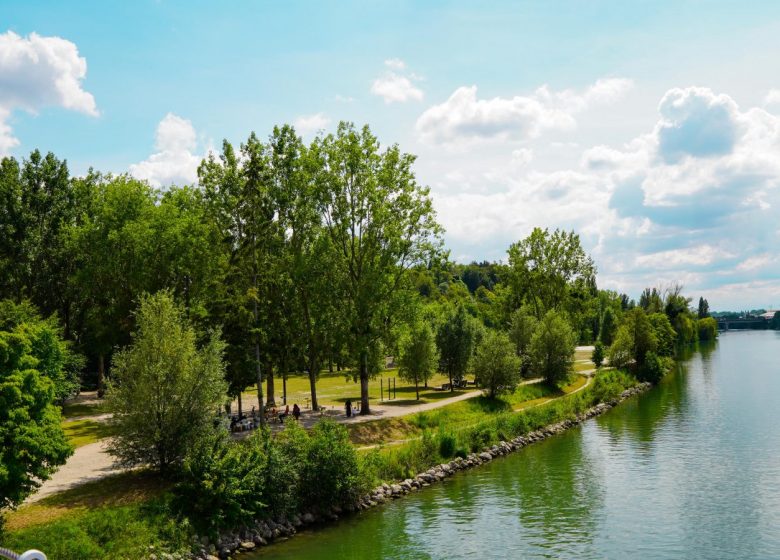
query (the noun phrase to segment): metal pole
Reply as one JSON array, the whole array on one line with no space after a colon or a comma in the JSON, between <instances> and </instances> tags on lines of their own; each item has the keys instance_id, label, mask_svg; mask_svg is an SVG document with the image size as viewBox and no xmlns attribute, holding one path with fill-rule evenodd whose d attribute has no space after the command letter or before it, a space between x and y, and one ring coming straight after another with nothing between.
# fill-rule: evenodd
<instances>
[{"instance_id":1,"label":"metal pole","mask_svg":"<svg viewBox=\"0 0 780 560\"><path fill-rule=\"evenodd\" d=\"M380 401L383 401L383 378L380 378Z\"/></svg>"}]
</instances>

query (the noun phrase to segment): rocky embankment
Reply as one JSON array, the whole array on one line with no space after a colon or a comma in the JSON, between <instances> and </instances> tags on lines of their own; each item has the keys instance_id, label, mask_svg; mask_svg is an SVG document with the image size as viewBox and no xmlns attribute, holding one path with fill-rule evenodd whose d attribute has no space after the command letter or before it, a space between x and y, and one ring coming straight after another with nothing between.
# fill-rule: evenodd
<instances>
[{"instance_id":1,"label":"rocky embankment","mask_svg":"<svg viewBox=\"0 0 780 560\"><path fill-rule=\"evenodd\" d=\"M624 391L617 399L594 406L572 420L565 420L515 438L509 441L503 441L478 453L472 453L465 458L457 458L429 469L412 478L393 484L383 484L362 496L347 508L334 507L324 515L307 512L276 520L259 520L252 525L237 531L224 534L214 543L205 537L195 539L194 548L200 550L188 557L201 560L215 560L224 559L268 545L277 540L290 538L302 527L336 521L340 516L375 507L444 480L457 472L478 466L564 431L605 412L624 400L650 388L650 384L642 383ZM152 554L151 558L157 560L179 558L183 557L164 553L158 555Z\"/></svg>"}]
</instances>

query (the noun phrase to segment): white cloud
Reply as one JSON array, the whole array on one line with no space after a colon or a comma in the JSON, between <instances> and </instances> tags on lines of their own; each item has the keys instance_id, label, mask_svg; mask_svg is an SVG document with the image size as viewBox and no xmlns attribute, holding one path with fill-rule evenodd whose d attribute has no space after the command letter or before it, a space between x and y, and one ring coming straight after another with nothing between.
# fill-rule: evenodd
<instances>
[{"instance_id":1,"label":"white cloud","mask_svg":"<svg viewBox=\"0 0 780 560\"><path fill-rule=\"evenodd\" d=\"M458 87L445 102L429 107L417 120L416 129L421 140L433 144L456 144L488 139L534 138L547 129L570 130L576 127L575 114L596 103L609 103L624 95L633 84L629 79L605 79L597 82L580 93L570 90L553 92L546 86L539 87L532 95L520 95L509 98L478 99L476 85Z\"/></svg>"},{"instance_id":2,"label":"white cloud","mask_svg":"<svg viewBox=\"0 0 780 560\"><path fill-rule=\"evenodd\" d=\"M479 138L492 137L491 143L471 144L468 151L453 153L430 146L430 157L439 158L438 169L446 169L432 185L432 194L454 256L502 259L509 244L527 235L536 226L577 230L599 267L599 285L638 296L644 287L682 281L688 295L708 297L714 309L766 306L780 300L780 229L777 225L777 211L780 206L780 118L759 107L741 108L730 96L703 88L673 88L660 98L656 123L648 122L645 131L621 146L595 145L569 158L575 170L568 170L557 161L577 150L571 146L552 147L551 143L527 140L532 127L552 128L543 122L548 112L578 106L570 97L550 94L528 96L521 104L508 99L480 100L473 96L465 101L477 118L462 110L453 112L466 117L454 122L450 112L432 130L462 137L478 123ZM517 119L516 127L524 126L525 134L486 117L497 113ZM533 106L533 100L543 105L524 122L515 107ZM515 164L515 153L526 149L533 150L533 159L522 166ZM524 138L528 147L517 149L517 138ZM600 86L596 97L609 94ZM499 123L485 130L488 122Z\"/></svg>"},{"instance_id":3,"label":"white cloud","mask_svg":"<svg viewBox=\"0 0 780 560\"><path fill-rule=\"evenodd\" d=\"M404 61L398 58L393 58L385 60L384 64L391 69L401 71L406 69L406 65Z\"/></svg>"},{"instance_id":4,"label":"white cloud","mask_svg":"<svg viewBox=\"0 0 780 560\"><path fill-rule=\"evenodd\" d=\"M406 70L406 64L401 59L393 58L385 61L385 65L390 69L386 71L372 83L371 89L371 93L383 98L386 103L390 103L397 102L401 103L413 100L418 101L422 100L424 96L423 91L414 85L413 81L420 81L419 77L411 73L407 74L401 73Z\"/></svg>"},{"instance_id":5,"label":"white cloud","mask_svg":"<svg viewBox=\"0 0 780 560\"><path fill-rule=\"evenodd\" d=\"M351 103L355 101L355 98L350 96L344 96L340 94L337 94L334 99L338 102L343 103Z\"/></svg>"},{"instance_id":6,"label":"white cloud","mask_svg":"<svg viewBox=\"0 0 780 560\"><path fill-rule=\"evenodd\" d=\"M776 105L780 104L780 89L770 89L764 99L764 106Z\"/></svg>"},{"instance_id":7,"label":"white cloud","mask_svg":"<svg viewBox=\"0 0 780 560\"><path fill-rule=\"evenodd\" d=\"M512 151L512 162L515 166L520 167L526 166L532 162L533 158L533 151L528 148L520 148Z\"/></svg>"},{"instance_id":8,"label":"white cloud","mask_svg":"<svg viewBox=\"0 0 780 560\"><path fill-rule=\"evenodd\" d=\"M321 112L310 115L303 115L296 118L293 124L299 135L306 136L315 134L324 129L330 124L331 119Z\"/></svg>"},{"instance_id":9,"label":"white cloud","mask_svg":"<svg viewBox=\"0 0 780 560\"><path fill-rule=\"evenodd\" d=\"M151 184L158 187L174 184L194 184L197 180L197 169L203 157L196 154L197 144L197 134L191 122L172 113L168 113L159 123L156 132L155 148L156 152L140 163L129 165L129 173L137 178L146 180Z\"/></svg>"},{"instance_id":10,"label":"white cloud","mask_svg":"<svg viewBox=\"0 0 780 560\"><path fill-rule=\"evenodd\" d=\"M92 116L98 116L99 112L93 96L82 88L82 82L86 75L87 67L86 59L80 56L74 43L58 37L44 37L34 33L23 37L11 31L0 34L0 156L19 144L6 120L14 110L23 110L34 114L44 107L54 106L76 111Z\"/></svg>"}]
</instances>

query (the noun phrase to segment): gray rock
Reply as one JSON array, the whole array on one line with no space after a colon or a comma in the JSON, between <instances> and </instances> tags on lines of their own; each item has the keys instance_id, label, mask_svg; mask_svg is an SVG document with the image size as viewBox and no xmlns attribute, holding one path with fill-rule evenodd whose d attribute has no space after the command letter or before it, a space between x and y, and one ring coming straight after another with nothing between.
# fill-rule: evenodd
<instances>
[{"instance_id":1,"label":"gray rock","mask_svg":"<svg viewBox=\"0 0 780 560\"><path fill-rule=\"evenodd\" d=\"M250 551L255 549L256 545L253 541L245 541L240 543L240 549L244 551Z\"/></svg>"}]
</instances>

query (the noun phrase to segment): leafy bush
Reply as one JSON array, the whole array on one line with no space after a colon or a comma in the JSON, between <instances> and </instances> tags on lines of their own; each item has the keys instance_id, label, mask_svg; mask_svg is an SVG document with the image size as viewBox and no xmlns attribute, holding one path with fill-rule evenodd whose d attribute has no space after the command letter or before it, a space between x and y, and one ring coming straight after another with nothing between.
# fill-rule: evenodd
<instances>
[{"instance_id":1,"label":"leafy bush","mask_svg":"<svg viewBox=\"0 0 780 560\"><path fill-rule=\"evenodd\" d=\"M246 445L230 441L228 434L220 432L207 435L197 442L182 466L181 480L176 487L177 501L181 509L208 531L235 526L248 516L258 516L266 506L263 502L264 473L266 460L260 447L251 443Z\"/></svg>"},{"instance_id":2,"label":"leafy bush","mask_svg":"<svg viewBox=\"0 0 780 560\"><path fill-rule=\"evenodd\" d=\"M653 352L648 352L645 357L645 360L641 367L638 368L637 373L637 378L641 381L646 381L652 383L657 383L664 376L666 369L663 359Z\"/></svg>"},{"instance_id":3,"label":"leafy bush","mask_svg":"<svg viewBox=\"0 0 780 560\"><path fill-rule=\"evenodd\" d=\"M452 458L455 454L457 442L455 437L453 434L445 432L440 432L438 437L439 443L439 447L438 452L441 457L447 459Z\"/></svg>"}]
</instances>

